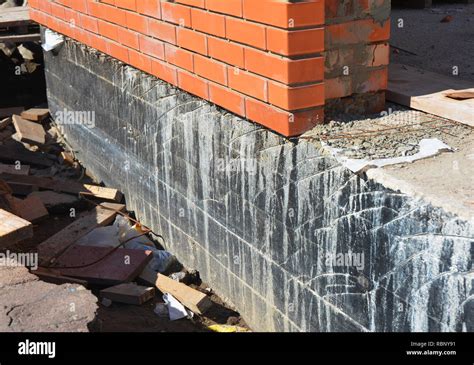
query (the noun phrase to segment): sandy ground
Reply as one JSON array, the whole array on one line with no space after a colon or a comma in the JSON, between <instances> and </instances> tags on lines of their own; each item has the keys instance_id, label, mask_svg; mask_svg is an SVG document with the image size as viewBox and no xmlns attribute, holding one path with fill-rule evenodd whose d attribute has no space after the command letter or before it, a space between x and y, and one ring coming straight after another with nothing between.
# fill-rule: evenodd
<instances>
[{"instance_id":1,"label":"sandy ground","mask_svg":"<svg viewBox=\"0 0 474 365\"><path fill-rule=\"evenodd\" d=\"M453 66L458 66L460 78L474 81L474 4L434 4L431 9L392 9L391 45L404 49L397 53L391 53L391 63L402 63L450 76L453 75ZM452 16L452 21L445 23L440 21L447 16ZM403 20L403 27L399 27L399 20Z\"/></svg>"}]
</instances>

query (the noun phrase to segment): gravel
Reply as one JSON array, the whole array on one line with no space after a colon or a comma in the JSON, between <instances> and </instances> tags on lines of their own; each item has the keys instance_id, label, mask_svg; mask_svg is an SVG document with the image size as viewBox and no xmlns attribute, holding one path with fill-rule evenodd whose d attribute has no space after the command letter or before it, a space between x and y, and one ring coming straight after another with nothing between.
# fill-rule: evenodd
<instances>
[{"instance_id":1,"label":"gravel","mask_svg":"<svg viewBox=\"0 0 474 365\"><path fill-rule=\"evenodd\" d=\"M408 109L398 105L389 103L387 107L389 111L384 114L373 115L367 118L344 115L335 118L327 124L317 126L302 137L308 139L319 140L334 148L342 149L341 153L348 158L359 159L375 159L415 155L419 150L419 142L426 138L437 138L452 147L457 148L463 140L472 134L474 128L421 112Z\"/></svg>"}]
</instances>

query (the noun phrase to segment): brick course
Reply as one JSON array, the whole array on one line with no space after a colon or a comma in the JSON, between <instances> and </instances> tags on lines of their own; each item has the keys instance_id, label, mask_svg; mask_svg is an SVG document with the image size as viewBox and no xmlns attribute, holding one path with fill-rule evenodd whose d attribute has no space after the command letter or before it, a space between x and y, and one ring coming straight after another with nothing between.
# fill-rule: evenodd
<instances>
[{"instance_id":1,"label":"brick course","mask_svg":"<svg viewBox=\"0 0 474 365\"><path fill-rule=\"evenodd\" d=\"M287 136L299 135L324 120L325 99L344 97L356 92L376 91L387 83L377 79L384 71L388 62L388 48L386 43L389 33L389 22L379 22L370 17L371 7L380 5L381 0L336 1L326 0L288 1L277 0L30 0L32 19L45 26L88 45L202 98ZM367 79L356 79L340 73L345 63L352 65L359 63L366 68ZM355 47L363 47L364 52L357 51Z\"/></svg>"}]
</instances>

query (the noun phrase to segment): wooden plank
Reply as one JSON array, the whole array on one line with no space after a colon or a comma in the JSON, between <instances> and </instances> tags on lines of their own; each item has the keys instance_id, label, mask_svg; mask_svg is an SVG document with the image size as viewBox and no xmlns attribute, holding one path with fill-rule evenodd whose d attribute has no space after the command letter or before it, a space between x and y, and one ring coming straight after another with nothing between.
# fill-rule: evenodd
<instances>
[{"instance_id":1,"label":"wooden plank","mask_svg":"<svg viewBox=\"0 0 474 365\"><path fill-rule=\"evenodd\" d=\"M41 40L41 36L38 32L33 34L14 34L0 35L0 42L4 43L5 42L19 43L30 42L36 42Z\"/></svg>"},{"instance_id":2,"label":"wooden plank","mask_svg":"<svg viewBox=\"0 0 474 365\"><path fill-rule=\"evenodd\" d=\"M41 108L31 108L21 113L21 117L27 120L38 122L40 122L46 119L49 115L49 109Z\"/></svg>"},{"instance_id":3,"label":"wooden plank","mask_svg":"<svg viewBox=\"0 0 474 365\"><path fill-rule=\"evenodd\" d=\"M87 184L83 184L72 181L50 178L34 176L23 176L12 174L0 173L0 178L9 183L17 183L35 186L40 189L68 193L78 195L79 194L90 197L94 197L99 199L115 201L121 201L123 194L117 189L103 187Z\"/></svg>"},{"instance_id":4,"label":"wooden plank","mask_svg":"<svg viewBox=\"0 0 474 365\"><path fill-rule=\"evenodd\" d=\"M33 192L29 195L38 197L41 200L48 210L55 211L55 212L60 211L64 212L69 210L69 208L79 204L79 197L68 194L59 193L52 191L36 191L38 192Z\"/></svg>"},{"instance_id":5,"label":"wooden plank","mask_svg":"<svg viewBox=\"0 0 474 365\"><path fill-rule=\"evenodd\" d=\"M153 271L148 268L145 268L139 277L139 278L148 283L154 285L163 293L168 293L172 295L185 306L195 313L203 314L212 306L212 302L208 296L188 286Z\"/></svg>"},{"instance_id":6,"label":"wooden plank","mask_svg":"<svg viewBox=\"0 0 474 365\"><path fill-rule=\"evenodd\" d=\"M456 91L463 91L468 92L473 91L474 83L449 77L403 65L397 64L392 64L389 69L389 83L388 90L386 95L388 100L397 103L425 112L472 126L474 126L474 99L457 100L445 96Z\"/></svg>"},{"instance_id":7,"label":"wooden plank","mask_svg":"<svg viewBox=\"0 0 474 365\"><path fill-rule=\"evenodd\" d=\"M14 214L16 213L15 208L14 198L12 195L12 190L10 186L1 180L0 181L0 209L2 209Z\"/></svg>"},{"instance_id":8,"label":"wooden plank","mask_svg":"<svg viewBox=\"0 0 474 365\"><path fill-rule=\"evenodd\" d=\"M4 8L0 9L0 27L10 27L15 26L28 25L31 21L29 13L29 7L24 7L21 6L17 7Z\"/></svg>"},{"instance_id":9,"label":"wooden plank","mask_svg":"<svg viewBox=\"0 0 474 365\"><path fill-rule=\"evenodd\" d=\"M60 275L57 270L54 270L38 267L37 270L32 270L31 273L38 276L44 281L57 284L69 283L73 283L82 285L87 288L89 286L87 281L76 278Z\"/></svg>"},{"instance_id":10,"label":"wooden plank","mask_svg":"<svg viewBox=\"0 0 474 365\"><path fill-rule=\"evenodd\" d=\"M42 125L38 123L32 122L24 119L17 115L13 115L12 120L18 135L20 141L23 142L35 145L43 145L46 141L46 133Z\"/></svg>"},{"instance_id":11,"label":"wooden plank","mask_svg":"<svg viewBox=\"0 0 474 365\"><path fill-rule=\"evenodd\" d=\"M100 291L101 297L110 299L115 302L137 305L141 305L154 297L156 291L154 287L150 287L140 286L134 283L124 283Z\"/></svg>"},{"instance_id":12,"label":"wooden plank","mask_svg":"<svg viewBox=\"0 0 474 365\"><path fill-rule=\"evenodd\" d=\"M1 120L0 121L0 131L4 129L11 124L12 120L11 121L11 117L7 117Z\"/></svg>"},{"instance_id":13,"label":"wooden plank","mask_svg":"<svg viewBox=\"0 0 474 365\"><path fill-rule=\"evenodd\" d=\"M59 271L61 275L76 277L93 284L108 285L114 285L122 283L130 282L136 278L153 257L152 252L143 250L119 248L115 250L109 247L99 247L89 246L73 245L59 256L55 264L52 268Z\"/></svg>"},{"instance_id":14,"label":"wooden plank","mask_svg":"<svg viewBox=\"0 0 474 365\"><path fill-rule=\"evenodd\" d=\"M23 196L27 196L34 192L38 190L36 186L26 184L16 183L9 183L9 185L13 192L13 194Z\"/></svg>"},{"instance_id":15,"label":"wooden plank","mask_svg":"<svg viewBox=\"0 0 474 365\"><path fill-rule=\"evenodd\" d=\"M29 195L26 199L21 199L15 198L14 201L15 214L19 215L22 218L32 223L35 223L49 216L49 214L46 208L41 199L33 195Z\"/></svg>"},{"instance_id":16,"label":"wooden plank","mask_svg":"<svg viewBox=\"0 0 474 365\"><path fill-rule=\"evenodd\" d=\"M30 166L21 164L17 165L9 165L1 164L0 162L0 174L3 173L13 174L22 175L29 175L30 170Z\"/></svg>"},{"instance_id":17,"label":"wooden plank","mask_svg":"<svg viewBox=\"0 0 474 365\"><path fill-rule=\"evenodd\" d=\"M70 246L80 238L92 231L94 229L112 223L116 215L116 211L125 211L125 205L110 203L103 203L102 206L99 206L90 211L62 230L43 242L38 247L38 253L41 261L47 264L61 254Z\"/></svg>"},{"instance_id":18,"label":"wooden plank","mask_svg":"<svg viewBox=\"0 0 474 365\"><path fill-rule=\"evenodd\" d=\"M33 227L31 223L15 215L4 210L0 209L0 248L5 248L10 246L20 241L33 237Z\"/></svg>"},{"instance_id":19,"label":"wooden plank","mask_svg":"<svg viewBox=\"0 0 474 365\"><path fill-rule=\"evenodd\" d=\"M13 148L4 146L0 146L0 161L11 163L16 163L17 160L25 164L36 165L38 166L49 167L53 165L53 161L44 156L42 153L36 152L32 152L26 149L20 144L21 147Z\"/></svg>"}]
</instances>

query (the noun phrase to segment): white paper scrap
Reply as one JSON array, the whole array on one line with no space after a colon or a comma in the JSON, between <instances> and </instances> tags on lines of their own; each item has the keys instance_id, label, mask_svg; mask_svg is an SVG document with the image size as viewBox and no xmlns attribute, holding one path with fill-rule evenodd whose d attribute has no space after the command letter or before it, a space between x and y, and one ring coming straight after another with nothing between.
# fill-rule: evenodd
<instances>
[{"instance_id":1,"label":"white paper scrap","mask_svg":"<svg viewBox=\"0 0 474 365\"><path fill-rule=\"evenodd\" d=\"M42 48L46 51L50 51L55 49L61 45L64 41L64 36L55 32L51 31L50 29L46 29L45 34L45 40L43 44L42 43Z\"/></svg>"},{"instance_id":2,"label":"white paper scrap","mask_svg":"<svg viewBox=\"0 0 474 365\"><path fill-rule=\"evenodd\" d=\"M389 158L371 160L365 159L351 159L344 156L341 154L342 149L331 148L326 144L323 145L330 150L333 156L347 168L355 173L372 168L377 168L389 165L404 163L411 163L418 160L434 156L440 153L440 152L453 151L451 147L438 139L434 138L435 139L422 139L419 143L419 152L411 156L404 156Z\"/></svg>"}]
</instances>

